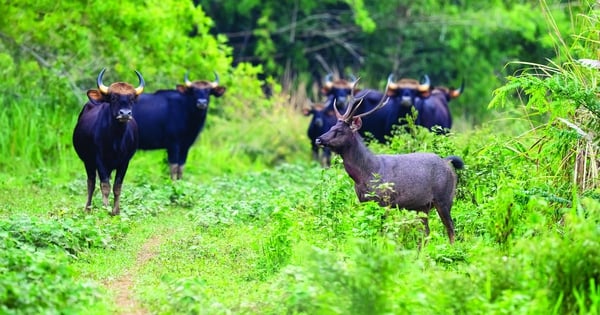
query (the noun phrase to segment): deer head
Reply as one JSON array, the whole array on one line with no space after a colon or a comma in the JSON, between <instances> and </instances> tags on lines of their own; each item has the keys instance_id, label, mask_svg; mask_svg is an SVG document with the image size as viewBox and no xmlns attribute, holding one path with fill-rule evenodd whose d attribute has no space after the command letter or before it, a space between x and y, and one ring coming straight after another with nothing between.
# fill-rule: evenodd
<instances>
[{"instance_id":1,"label":"deer head","mask_svg":"<svg viewBox=\"0 0 600 315\"><path fill-rule=\"evenodd\" d=\"M351 146L351 139L354 139L356 133L362 126L362 118L372 113L386 105L390 97L384 95L377 105L364 113L356 114L358 109L369 92L365 93L361 97L357 98L354 93L355 87L359 79L357 79L353 84L351 96L347 105L345 113L341 115L334 100L334 109L338 122L327 132L316 139L315 144L322 146L329 147L334 151L339 153L346 147ZM390 86L392 76L389 76L386 89Z\"/></svg>"}]
</instances>

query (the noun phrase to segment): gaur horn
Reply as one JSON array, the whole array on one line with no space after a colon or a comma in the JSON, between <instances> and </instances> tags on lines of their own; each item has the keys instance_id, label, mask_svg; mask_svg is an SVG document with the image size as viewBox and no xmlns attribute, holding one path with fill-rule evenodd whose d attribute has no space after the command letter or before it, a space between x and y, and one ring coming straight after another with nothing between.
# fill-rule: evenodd
<instances>
[{"instance_id":1,"label":"gaur horn","mask_svg":"<svg viewBox=\"0 0 600 315\"><path fill-rule=\"evenodd\" d=\"M139 80L139 84L137 88L135 88L135 91L136 95L140 95L143 91L145 86L145 82L141 74L141 73L136 70L135 71L137 75Z\"/></svg>"},{"instance_id":2,"label":"gaur horn","mask_svg":"<svg viewBox=\"0 0 600 315\"><path fill-rule=\"evenodd\" d=\"M213 88L217 87L219 84L219 77L217 72L215 71L213 71L215 77L215 81L211 84Z\"/></svg>"},{"instance_id":3,"label":"gaur horn","mask_svg":"<svg viewBox=\"0 0 600 315\"><path fill-rule=\"evenodd\" d=\"M451 91L450 94L451 97L454 98L455 98L461 95L464 90L465 84L465 82L464 77L461 82L461 84L459 88Z\"/></svg>"},{"instance_id":4,"label":"gaur horn","mask_svg":"<svg viewBox=\"0 0 600 315\"><path fill-rule=\"evenodd\" d=\"M395 90L399 87L398 86L395 82L394 84L394 75L392 72L388 77L387 84L389 89L394 90ZM386 91L387 93L387 90Z\"/></svg>"},{"instance_id":5,"label":"gaur horn","mask_svg":"<svg viewBox=\"0 0 600 315\"><path fill-rule=\"evenodd\" d=\"M325 84L324 84L327 88L331 88L333 84L332 81L332 75L333 77L332 73L328 73L325 77L324 82L325 80Z\"/></svg>"},{"instance_id":6,"label":"gaur horn","mask_svg":"<svg viewBox=\"0 0 600 315\"><path fill-rule=\"evenodd\" d=\"M189 73L189 69L188 72L187 70L184 76L184 82L187 87L191 87L192 86L192 82L190 81L188 77Z\"/></svg>"},{"instance_id":7,"label":"gaur horn","mask_svg":"<svg viewBox=\"0 0 600 315\"><path fill-rule=\"evenodd\" d=\"M430 79L428 75L426 73L423 78L423 83L419 84L418 90L422 92L429 91L431 83L430 84Z\"/></svg>"},{"instance_id":8,"label":"gaur horn","mask_svg":"<svg viewBox=\"0 0 600 315\"><path fill-rule=\"evenodd\" d=\"M464 91L465 83L464 77L461 82L461 84L458 90L457 89L458 94L462 94L462 92Z\"/></svg>"},{"instance_id":9,"label":"gaur horn","mask_svg":"<svg viewBox=\"0 0 600 315\"><path fill-rule=\"evenodd\" d=\"M104 72L105 72L106 68L103 68L99 74L97 78L97 84L99 91L103 94L108 94L108 92L109 88L103 84L102 80Z\"/></svg>"}]
</instances>

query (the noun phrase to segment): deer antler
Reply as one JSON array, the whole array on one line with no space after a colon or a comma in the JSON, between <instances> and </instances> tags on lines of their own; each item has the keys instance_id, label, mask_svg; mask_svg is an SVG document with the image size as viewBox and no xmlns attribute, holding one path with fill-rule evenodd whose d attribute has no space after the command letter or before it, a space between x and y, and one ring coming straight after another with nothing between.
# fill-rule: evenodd
<instances>
[{"instance_id":1,"label":"deer antler","mask_svg":"<svg viewBox=\"0 0 600 315\"><path fill-rule=\"evenodd\" d=\"M335 98L333 105L336 115L339 121L340 120L348 122L350 121L352 116L356 110L360 105L365 97L369 92L365 93L361 98L356 99L354 92L356 86L360 78L358 78L352 83L351 90L351 94L349 98L348 105L344 114L342 116L338 111Z\"/></svg>"},{"instance_id":2,"label":"deer antler","mask_svg":"<svg viewBox=\"0 0 600 315\"><path fill-rule=\"evenodd\" d=\"M351 116L354 118L358 118L366 116L386 105L389 100L389 96L388 98L384 93L383 96L379 103L372 109L369 111L355 116ZM388 78L386 86L384 90L386 92L388 88L391 83L392 83L392 79L393 75L389 75ZM362 104L362 99L369 93L366 93L362 98L360 101ZM360 104L360 103L356 106L357 109ZM353 112L354 113L355 109Z\"/></svg>"},{"instance_id":3,"label":"deer antler","mask_svg":"<svg viewBox=\"0 0 600 315\"><path fill-rule=\"evenodd\" d=\"M364 116L368 115L386 105L390 98L384 94L381 100L375 107L368 111L359 115L355 115L355 113L363 102L365 97L371 92L367 91L364 95L357 99L354 92L357 84L360 79L359 77L353 82L352 86L349 104L344 114L342 116L339 112L336 105L335 100L333 105L336 115L337 119L344 121L349 122L356 118L364 117ZM387 90L392 81L392 74L388 78L387 84L385 90Z\"/></svg>"}]
</instances>

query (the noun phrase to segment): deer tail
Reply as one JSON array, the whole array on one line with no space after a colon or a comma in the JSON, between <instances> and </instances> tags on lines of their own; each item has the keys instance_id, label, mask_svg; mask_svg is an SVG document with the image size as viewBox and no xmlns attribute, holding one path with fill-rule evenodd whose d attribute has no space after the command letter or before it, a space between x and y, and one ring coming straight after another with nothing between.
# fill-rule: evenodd
<instances>
[{"instance_id":1,"label":"deer tail","mask_svg":"<svg viewBox=\"0 0 600 315\"><path fill-rule=\"evenodd\" d=\"M454 168L457 169L462 169L464 168L464 164L463 160L460 157L452 155L445 158L444 159L451 162Z\"/></svg>"}]
</instances>

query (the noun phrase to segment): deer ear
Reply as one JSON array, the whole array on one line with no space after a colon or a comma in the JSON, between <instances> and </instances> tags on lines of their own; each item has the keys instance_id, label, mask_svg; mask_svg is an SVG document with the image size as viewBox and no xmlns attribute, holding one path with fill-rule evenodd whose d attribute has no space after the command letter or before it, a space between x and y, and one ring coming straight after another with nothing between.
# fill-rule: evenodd
<instances>
[{"instance_id":1,"label":"deer ear","mask_svg":"<svg viewBox=\"0 0 600 315\"><path fill-rule=\"evenodd\" d=\"M353 118L351 126L351 129L355 131L359 130L362 126L362 119L359 117L355 117L357 118Z\"/></svg>"}]
</instances>

